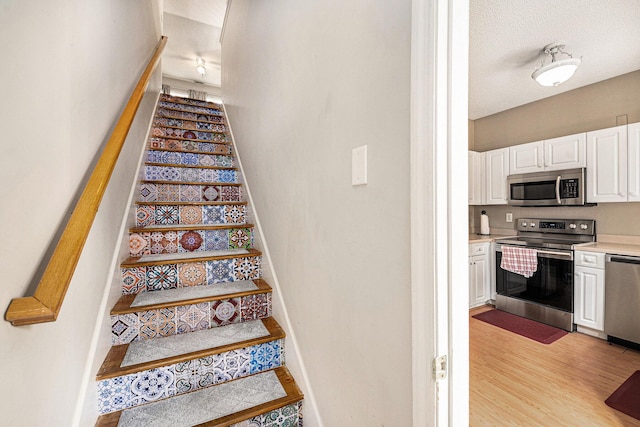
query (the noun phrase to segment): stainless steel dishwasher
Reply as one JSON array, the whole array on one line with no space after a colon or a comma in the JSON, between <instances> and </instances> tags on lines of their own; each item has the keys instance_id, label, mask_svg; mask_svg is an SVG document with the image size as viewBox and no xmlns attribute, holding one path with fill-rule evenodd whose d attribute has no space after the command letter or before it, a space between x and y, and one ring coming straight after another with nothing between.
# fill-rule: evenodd
<instances>
[{"instance_id":1,"label":"stainless steel dishwasher","mask_svg":"<svg viewBox=\"0 0 640 427\"><path fill-rule=\"evenodd\" d=\"M622 344L634 343L640 345L640 257L616 255L607 255L605 269L605 319L604 328L610 342Z\"/></svg>"}]
</instances>

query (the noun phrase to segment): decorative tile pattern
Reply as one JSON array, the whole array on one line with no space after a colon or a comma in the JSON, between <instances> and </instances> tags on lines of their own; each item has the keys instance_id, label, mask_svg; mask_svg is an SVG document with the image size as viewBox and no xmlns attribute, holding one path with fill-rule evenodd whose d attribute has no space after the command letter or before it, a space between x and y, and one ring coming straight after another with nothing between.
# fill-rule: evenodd
<instances>
[{"instance_id":1,"label":"decorative tile pattern","mask_svg":"<svg viewBox=\"0 0 640 427\"><path fill-rule=\"evenodd\" d=\"M189 231L180 231L179 234L180 252L192 252L200 249L204 241L203 237L201 236L200 232L191 230Z\"/></svg>"},{"instance_id":2,"label":"decorative tile pattern","mask_svg":"<svg viewBox=\"0 0 640 427\"><path fill-rule=\"evenodd\" d=\"M147 289L149 291L177 288L177 266L174 264L168 264L166 265L152 265L147 267L146 277Z\"/></svg>"},{"instance_id":3,"label":"decorative tile pattern","mask_svg":"<svg viewBox=\"0 0 640 427\"><path fill-rule=\"evenodd\" d=\"M245 229L230 229L228 232L229 248L242 248L249 249L251 246L251 229L247 228Z\"/></svg>"},{"instance_id":4,"label":"decorative tile pattern","mask_svg":"<svg viewBox=\"0 0 640 427\"><path fill-rule=\"evenodd\" d=\"M211 321L211 327L217 327L233 323L237 323L241 321L240 312L240 298L230 298L211 302L210 312L211 316L210 323Z\"/></svg>"},{"instance_id":5,"label":"decorative tile pattern","mask_svg":"<svg viewBox=\"0 0 640 427\"><path fill-rule=\"evenodd\" d=\"M112 345L128 344L139 339L138 333L139 329L139 319L137 313L128 313L130 314L117 315L111 316Z\"/></svg>"},{"instance_id":6,"label":"decorative tile pattern","mask_svg":"<svg viewBox=\"0 0 640 427\"><path fill-rule=\"evenodd\" d=\"M207 302L203 303L195 304L184 306L176 306L177 328L177 332L178 334L191 332L199 330L208 329L210 326L210 303Z\"/></svg>"},{"instance_id":7,"label":"decorative tile pattern","mask_svg":"<svg viewBox=\"0 0 640 427\"><path fill-rule=\"evenodd\" d=\"M250 348L241 348L241 349L229 351L222 354L215 355L214 367L215 371L214 382L217 384L249 375L251 372L250 360L251 362Z\"/></svg>"},{"instance_id":8,"label":"decorative tile pattern","mask_svg":"<svg viewBox=\"0 0 640 427\"><path fill-rule=\"evenodd\" d=\"M220 200L220 187L218 186L203 186L202 189L202 200L205 201L216 201Z\"/></svg>"},{"instance_id":9,"label":"decorative tile pattern","mask_svg":"<svg viewBox=\"0 0 640 427\"><path fill-rule=\"evenodd\" d=\"M260 265L261 259L257 257L253 258L245 258L237 259L233 266L233 273L237 281L238 280L251 280L256 279L260 277Z\"/></svg>"},{"instance_id":10,"label":"decorative tile pattern","mask_svg":"<svg viewBox=\"0 0 640 427\"><path fill-rule=\"evenodd\" d=\"M220 201L240 201L241 196L240 191L240 187L232 186L221 186L221 190Z\"/></svg>"},{"instance_id":11,"label":"decorative tile pattern","mask_svg":"<svg viewBox=\"0 0 640 427\"><path fill-rule=\"evenodd\" d=\"M225 215L226 210L226 206L203 206L203 217L202 222L205 224L221 224L225 222L226 214ZM243 208L245 206L240 206Z\"/></svg>"},{"instance_id":12,"label":"decorative tile pattern","mask_svg":"<svg viewBox=\"0 0 640 427\"><path fill-rule=\"evenodd\" d=\"M207 276L206 267L204 263L186 263L178 265L178 285L184 287L191 286L195 286L206 285L207 281Z\"/></svg>"},{"instance_id":13,"label":"decorative tile pattern","mask_svg":"<svg viewBox=\"0 0 640 427\"><path fill-rule=\"evenodd\" d=\"M124 268L121 270L122 282L122 294L137 294L142 291L146 289L146 284L145 280L146 274L146 267L136 267L132 268Z\"/></svg>"},{"instance_id":14,"label":"decorative tile pattern","mask_svg":"<svg viewBox=\"0 0 640 427\"><path fill-rule=\"evenodd\" d=\"M139 405L145 403L155 401L159 399L172 396L176 394L175 381L175 372L173 368L159 368L146 371L133 375L131 386L131 406Z\"/></svg>"},{"instance_id":15,"label":"decorative tile pattern","mask_svg":"<svg viewBox=\"0 0 640 427\"><path fill-rule=\"evenodd\" d=\"M158 200L157 188L155 184L145 183L140 184L140 192L139 190L140 197L139 201L148 202L152 202Z\"/></svg>"},{"instance_id":16,"label":"decorative tile pattern","mask_svg":"<svg viewBox=\"0 0 640 427\"><path fill-rule=\"evenodd\" d=\"M200 186L194 185L180 185L179 187L180 197L180 201L187 202L194 202L201 201L201 191Z\"/></svg>"},{"instance_id":17,"label":"decorative tile pattern","mask_svg":"<svg viewBox=\"0 0 640 427\"><path fill-rule=\"evenodd\" d=\"M184 224L199 224L203 222L202 207L200 206L182 206L180 209L180 221Z\"/></svg>"},{"instance_id":18,"label":"decorative tile pattern","mask_svg":"<svg viewBox=\"0 0 640 427\"><path fill-rule=\"evenodd\" d=\"M98 395L98 410L100 414L103 414L122 410L130 406L131 394L131 386L134 376L128 375L126 376L118 377L111 379L100 381L97 383Z\"/></svg>"},{"instance_id":19,"label":"decorative tile pattern","mask_svg":"<svg viewBox=\"0 0 640 427\"><path fill-rule=\"evenodd\" d=\"M224 217L226 223L246 223L245 210L245 206L241 205L230 205L224 207Z\"/></svg>"},{"instance_id":20,"label":"decorative tile pattern","mask_svg":"<svg viewBox=\"0 0 640 427\"><path fill-rule=\"evenodd\" d=\"M137 257L149 254L150 250L149 233L132 233L129 237L129 251L131 256Z\"/></svg>"},{"instance_id":21,"label":"decorative tile pattern","mask_svg":"<svg viewBox=\"0 0 640 427\"><path fill-rule=\"evenodd\" d=\"M252 347L250 351L251 358L250 365L252 374L281 366L281 362L280 358L281 352L280 348L282 344L280 340L260 344Z\"/></svg>"},{"instance_id":22,"label":"decorative tile pattern","mask_svg":"<svg viewBox=\"0 0 640 427\"><path fill-rule=\"evenodd\" d=\"M136 207L136 226L141 227L151 225L155 224L154 206L140 205Z\"/></svg>"},{"instance_id":23,"label":"decorative tile pattern","mask_svg":"<svg viewBox=\"0 0 640 427\"><path fill-rule=\"evenodd\" d=\"M175 309L171 308L164 308L160 309L140 312L139 317L140 324L139 339L144 340L159 337L163 337L177 334L176 332Z\"/></svg>"},{"instance_id":24,"label":"decorative tile pattern","mask_svg":"<svg viewBox=\"0 0 640 427\"><path fill-rule=\"evenodd\" d=\"M214 260L206 262L207 274L207 282L210 284L225 282L235 280L234 269L233 267L234 261L233 259L225 259L221 260Z\"/></svg>"},{"instance_id":25,"label":"decorative tile pattern","mask_svg":"<svg viewBox=\"0 0 640 427\"><path fill-rule=\"evenodd\" d=\"M229 236L227 230L205 230L205 240L206 244L204 250L210 251L213 250L222 250L229 249Z\"/></svg>"},{"instance_id":26,"label":"decorative tile pattern","mask_svg":"<svg viewBox=\"0 0 640 427\"><path fill-rule=\"evenodd\" d=\"M158 184L157 187L157 200L163 202L174 202L180 200L180 185L176 184Z\"/></svg>"},{"instance_id":27,"label":"decorative tile pattern","mask_svg":"<svg viewBox=\"0 0 640 427\"><path fill-rule=\"evenodd\" d=\"M165 225L174 224L178 224L180 219L179 210L178 206L168 205L158 205L155 209L155 223Z\"/></svg>"},{"instance_id":28,"label":"decorative tile pattern","mask_svg":"<svg viewBox=\"0 0 640 427\"><path fill-rule=\"evenodd\" d=\"M206 357L175 364L176 382L176 390L177 394L185 393L202 388L214 385L215 373L215 369L214 365L215 359L214 355Z\"/></svg>"},{"instance_id":29,"label":"decorative tile pattern","mask_svg":"<svg viewBox=\"0 0 640 427\"><path fill-rule=\"evenodd\" d=\"M271 300L271 294L259 294L255 295L250 295L241 298L241 315L243 321L265 318L271 316L272 305Z\"/></svg>"},{"instance_id":30,"label":"decorative tile pattern","mask_svg":"<svg viewBox=\"0 0 640 427\"><path fill-rule=\"evenodd\" d=\"M151 250L149 251L153 254L172 253L178 252L178 234L173 231L169 231L165 232L152 232L150 235Z\"/></svg>"}]
</instances>

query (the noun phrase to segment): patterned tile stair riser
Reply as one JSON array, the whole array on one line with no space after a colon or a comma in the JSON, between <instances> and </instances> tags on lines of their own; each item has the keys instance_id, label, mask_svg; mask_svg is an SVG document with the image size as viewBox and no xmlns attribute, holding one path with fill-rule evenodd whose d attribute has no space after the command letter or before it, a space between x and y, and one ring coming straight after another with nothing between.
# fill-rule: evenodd
<instances>
[{"instance_id":1,"label":"patterned tile stair riser","mask_svg":"<svg viewBox=\"0 0 640 427\"><path fill-rule=\"evenodd\" d=\"M111 316L112 334L112 345L119 345L137 341L170 336L223 326L231 324L266 318L272 316L272 298L271 293L257 294L223 299L207 302L163 308Z\"/></svg>"},{"instance_id":2,"label":"patterned tile stair riser","mask_svg":"<svg viewBox=\"0 0 640 427\"><path fill-rule=\"evenodd\" d=\"M214 154L228 156L232 155L233 150L231 145L223 141L207 142L207 143L184 140L180 140L160 138L150 138L148 142L149 151L147 151L147 156L155 156L155 162L162 163L162 154L167 151L172 152L184 152L200 154ZM215 162L206 160L206 165L214 165ZM150 150L158 150L157 153ZM199 163L204 165L205 163Z\"/></svg>"},{"instance_id":3,"label":"patterned tile stair riser","mask_svg":"<svg viewBox=\"0 0 640 427\"><path fill-rule=\"evenodd\" d=\"M151 137L160 137L180 139L207 142L212 142L216 141L215 136L217 134L224 134L227 130L225 125L214 124L213 126L215 130L208 131L188 130L165 127L160 127L156 126L151 128Z\"/></svg>"},{"instance_id":4,"label":"patterned tile stair riser","mask_svg":"<svg viewBox=\"0 0 640 427\"><path fill-rule=\"evenodd\" d=\"M168 127L192 130L216 130L214 126L220 125L224 125L224 120L222 117L214 116L210 116L209 120L203 121L185 120L176 118L166 117L155 117L153 121L153 126Z\"/></svg>"},{"instance_id":5,"label":"patterned tile stair riser","mask_svg":"<svg viewBox=\"0 0 640 427\"><path fill-rule=\"evenodd\" d=\"M237 183L237 173L235 170L210 168L204 167L185 167L167 166L145 165L143 172L144 181L161 181L184 182L198 182L221 183Z\"/></svg>"},{"instance_id":6,"label":"patterned tile stair riser","mask_svg":"<svg viewBox=\"0 0 640 427\"><path fill-rule=\"evenodd\" d=\"M235 224L246 224L246 209L245 205L231 204L226 205L138 205L136 208L136 227L144 227L158 225L190 225L199 224L212 225Z\"/></svg>"},{"instance_id":7,"label":"patterned tile stair riser","mask_svg":"<svg viewBox=\"0 0 640 427\"><path fill-rule=\"evenodd\" d=\"M268 370L284 364L284 340L280 339L274 341L224 352L219 354L189 360L131 374L103 380L98 382L99 412L103 414L136 406L207 387Z\"/></svg>"},{"instance_id":8,"label":"patterned tile stair riser","mask_svg":"<svg viewBox=\"0 0 640 427\"><path fill-rule=\"evenodd\" d=\"M252 418L242 422L231 425L230 427L287 427L292 426L303 427L303 421L302 402L297 402L297 403L286 406Z\"/></svg>"},{"instance_id":9,"label":"patterned tile stair riser","mask_svg":"<svg viewBox=\"0 0 640 427\"><path fill-rule=\"evenodd\" d=\"M146 232L131 232L129 238L130 256L135 257L154 254L165 254L210 251L244 248L248 249L253 247L254 232L252 228L226 228L210 230L173 230Z\"/></svg>"},{"instance_id":10,"label":"patterned tile stair riser","mask_svg":"<svg viewBox=\"0 0 640 427\"><path fill-rule=\"evenodd\" d=\"M204 148L209 151L201 150L199 146L194 149L186 144L176 144L169 140L164 140L160 141L156 141L153 149L147 151L147 162L156 164L201 166L212 167L218 167L223 164L235 164L231 155L232 147L224 144L208 144Z\"/></svg>"},{"instance_id":11,"label":"patterned tile stair riser","mask_svg":"<svg viewBox=\"0 0 640 427\"><path fill-rule=\"evenodd\" d=\"M242 198L242 189L238 186L214 185L207 184L203 185L171 184L161 184L150 182L143 182L140 186L139 202L240 202Z\"/></svg>"},{"instance_id":12,"label":"patterned tile stair riser","mask_svg":"<svg viewBox=\"0 0 640 427\"><path fill-rule=\"evenodd\" d=\"M225 259L210 260L199 262L176 263L133 267L121 267L123 286L122 294L137 294L141 292L181 288L191 286L199 286L229 282L259 279L261 275L261 256L248 256Z\"/></svg>"}]
</instances>

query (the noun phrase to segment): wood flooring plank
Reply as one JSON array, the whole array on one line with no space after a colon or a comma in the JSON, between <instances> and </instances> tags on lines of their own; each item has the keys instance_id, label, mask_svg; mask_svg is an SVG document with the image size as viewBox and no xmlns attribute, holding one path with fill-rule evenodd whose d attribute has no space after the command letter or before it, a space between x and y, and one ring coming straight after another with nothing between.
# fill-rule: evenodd
<instances>
[{"instance_id":1,"label":"wood flooring plank","mask_svg":"<svg viewBox=\"0 0 640 427\"><path fill-rule=\"evenodd\" d=\"M492 308L485 306L470 310L469 328L470 338L470 426L640 426L640 421L607 406L604 402L631 374L640 368L640 352L610 344L603 340L576 332L571 333L549 345L542 344L470 317Z\"/></svg>"}]
</instances>

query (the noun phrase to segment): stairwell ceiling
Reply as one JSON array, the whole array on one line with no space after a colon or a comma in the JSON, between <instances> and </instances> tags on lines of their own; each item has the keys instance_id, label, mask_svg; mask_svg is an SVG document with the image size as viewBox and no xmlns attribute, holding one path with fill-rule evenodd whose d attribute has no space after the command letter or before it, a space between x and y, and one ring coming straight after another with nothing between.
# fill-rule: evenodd
<instances>
[{"instance_id":1,"label":"stairwell ceiling","mask_svg":"<svg viewBox=\"0 0 640 427\"><path fill-rule=\"evenodd\" d=\"M534 0L470 0L469 118L476 119L640 69L640 0ZM543 56L539 54L543 46L558 41L566 42L566 51L577 57L583 56L582 63L571 79L557 87L542 87L530 78L531 73L539 66Z\"/></svg>"},{"instance_id":2,"label":"stairwell ceiling","mask_svg":"<svg viewBox=\"0 0 640 427\"><path fill-rule=\"evenodd\" d=\"M221 46L219 41L227 5L227 0L164 0L163 33L169 38L162 58L163 76L191 82L201 83L219 88L221 84ZM196 57L202 57L206 62L206 74L203 78L196 70Z\"/></svg>"}]
</instances>

